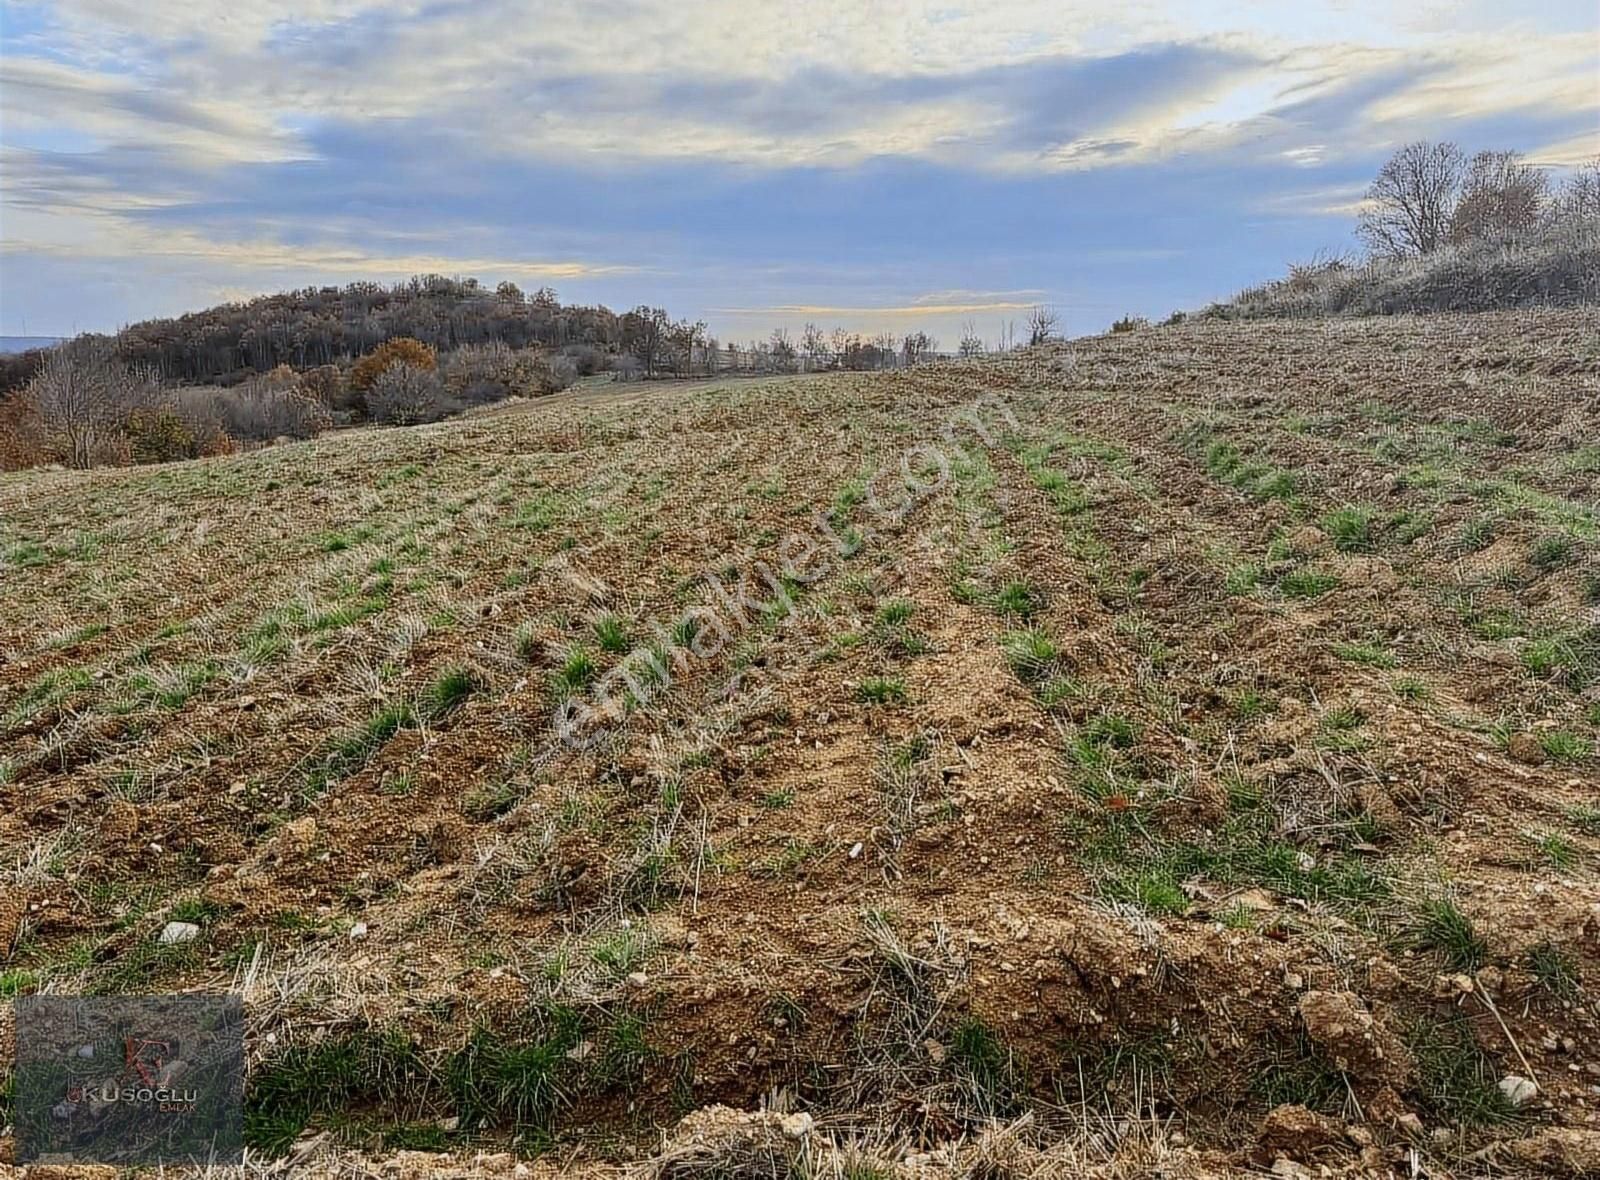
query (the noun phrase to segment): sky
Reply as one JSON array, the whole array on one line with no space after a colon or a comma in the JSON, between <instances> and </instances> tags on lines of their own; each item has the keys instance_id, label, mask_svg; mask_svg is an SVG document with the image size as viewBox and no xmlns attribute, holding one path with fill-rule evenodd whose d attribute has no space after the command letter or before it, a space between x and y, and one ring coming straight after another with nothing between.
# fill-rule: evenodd
<instances>
[{"instance_id":1,"label":"sky","mask_svg":"<svg viewBox=\"0 0 1600 1180\"><path fill-rule=\"evenodd\" d=\"M284 289L433 272L554 288L564 301L661 305L741 341L811 321L872 332L926 330L951 348L968 321L989 341L1039 303L1054 307L1069 332L1099 331L1120 314L1166 315L1281 273L1287 262L1354 248L1353 217L1367 182L1390 150L1415 138L1451 138L1466 149L1517 148L1556 172L1600 153L1600 4L1549 0L1537 5L1330 0L1148 3L1137 0L383 0L0 0L0 334L70 335Z\"/></svg>"}]
</instances>

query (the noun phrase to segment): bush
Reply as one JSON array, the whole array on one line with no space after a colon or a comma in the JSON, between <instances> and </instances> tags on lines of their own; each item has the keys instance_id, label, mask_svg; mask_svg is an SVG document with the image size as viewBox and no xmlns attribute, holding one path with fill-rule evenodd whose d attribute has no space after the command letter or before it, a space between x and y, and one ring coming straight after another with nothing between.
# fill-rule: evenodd
<instances>
[{"instance_id":1,"label":"bush","mask_svg":"<svg viewBox=\"0 0 1600 1180\"><path fill-rule=\"evenodd\" d=\"M134 411L155 408L165 399L151 371L131 369L120 361L110 338L84 335L49 351L40 369L20 395L39 422L44 441L42 453L79 469L129 460L129 442L125 428Z\"/></svg>"},{"instance_id":2,"label":"bush","mask_svg":"<svg viewBox=\"0 0 1600 1180\"><path fill-rule=\"evenodd\" d=\"M313 438L331 425L331 415L325 407L306 392L293 374L276 374L254 377L228 390L217 387L191 387L175 391L171 396L172 406L196 438L199 454L217 454L231 452L236 442L260 444L287 438L299 440Z\"/></svg>"},{"instance_id":3,"label":"bush","mask_svg":"<svg viewBox=\"0 0 1600 1180\"><path fill-rule=\"evenodd\" d=\"M367 396L368 414L374 422L396 425L411 425L437 421L460 409L460 404L450 397L436 375L397 360L379 376Z\"/></svg>"},{"instance_id":4,"label":"bush","mask_svg":"<svg viewBox=\"0 0 1600 1180\"><path fill-rule=\"evenodd\" d=\"M579 371L576 362L571 358L564 355L559 355L550 359L546 364L546 392L557 392L570 386L578 379Z\"/></svg>"},{"instance_id":5,"label":"bush","mask_svg":"<svg viewBox=\"0 0 1600 1180\"><path fill-rule=\"evenodd\" d=\"M535 349L515 350L499 343L465 346L445 355L440 361L439 372L445 390L451 398L469 406L489 404L514 396L540 396L567 387L576 377L576 366L567 358L560 356L548 360Z\"/></svg>"},{"instance_id":6,"label":"bush","mask_svg":"<svg viewBox=\"0 0 1600 1180\"><path fill-rule=\"evenodd\" d=\"M603 351L593 345L583 344L575 344L564 347L559 355L571 361L577 376L586 377L602 371L606 365L606 356Z\"/></svg>"},{"instance_id":7,"label":"bush","mask_svg":"<svg viewBox=\"0 0 1600 1180\"><path fill-rule=\"evenodd\" d=\"M321 365L305 371L298 376L298 384L303 395L332 410L348 383L346 377L336 365Z\"/></svg>"},{"instance_id":8,"label":"bush","mask_svg":"<svg viewBox=\"0 0 1600 1180\"><path fill-rule=\"evenodd\" d=\"M1210 318L1315 317L1338 314L1363 315L1453 311L1467 312L1531 306L1576 306L1600 302L1600 224L1584 213L1576 195L1552 203L1537 225L1510 236L1476 237L1414 257L1333 258L1291 267L1288 277L1243 290L1226 304L1213 305L1202 314Z\"/></svg>"},{"instance_id":9,"label":"bush","mask_svg":"<svg viewBox=\"0 0 1600 1180\"><path fill-rule=\"evenodd\" d=\"M371 390L380 378L397 362L419 370L432 372L437 366L437 355L431 347L411 337L395 337L378 346L374 351L361 358L352 369L350 383L354 389L364 392Z\"/></svg>"},{"instance_id":10,"label":"bush","mask_svg":"<svg viewBox=\"0 0 1600 1180\"><path fill-rule=\"evenodd\" d=\"M201 454L195 435L178 412L170 408L137 410L129 417L125 428L129 443L129 450L133 462L141 464L161 463L196 458Z\"/></svg>"},{"instance_id":11,"label":"bush","mask_svg":"<svg viewBox=\"0 0 1600 1180\"><path fill-rule=\"evenodd\" d=\"M41 422L31 403L19 394L10 396L0 395L0 471L18 470L57 458L48 452Z\"/></svg>"},{"instance_id":12,"label":"bush","mask_svg":"<svg viewBox=\"0 0 1600 1180\"><path fill-rule=\"evenodd\" d=\"M308 391L292 374L287 382L270 375L249 380L220 399L221 415L226 432L235 439L248 442L269 442L281 438L301 440L315 437L331 424L330 414L318 397Z\"/></svg>"}]
</instances>

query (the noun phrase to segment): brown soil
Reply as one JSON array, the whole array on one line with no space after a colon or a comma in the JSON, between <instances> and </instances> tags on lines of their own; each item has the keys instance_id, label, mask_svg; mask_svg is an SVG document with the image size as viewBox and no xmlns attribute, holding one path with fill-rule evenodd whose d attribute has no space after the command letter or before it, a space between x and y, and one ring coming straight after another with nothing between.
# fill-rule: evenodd
<instances>
[{"instance_id":1,"label":"brown soil","mask_svg":"<svg viewBox=\"0 0 1600 1180\"><path fill-rule=\"evenodd\" d=\"M1002 358L898 372L563 399L417 430L370 431L161 469L0 476L0 940L7 992L244 987L257 1075L283 1069L286 1049L399 1029L427 1070L286 1116L258 1143L306 1168L505 1175L519 1152L533 1167L710 1175L703 1158L803 1159L819 1177L871 1158L889 1175L1228 1175L1251 1169L1382 1175L1425 1159L1432 1175L1583 1173L1594 1164L1600 1082L1593 983L1600 978L1600 695L1599 342L1589 315L1525 314L1327 323L1204 324L1145 330ZM474 1035L559 1046L550 1095L461 1118L461 1095L442 1081ZM671 683L646 685L587 749L563 742L552 719L580 646L603 678L649 642L670 653ZM762 573L789 558L793 609L774 608ZM164 949L154 939L174 917L202 925L198 941ZM841 558L811 519L826 512L860 547ZM1511 1109L1496 1086L1511 1074L1538 1084L1532 1100ZM425 1128L443 1155L396 1155ZM628 637L605 651L600 618L620 620ZM697 607L702 626L691 650L678 622Z\"/></svg>"}]
</instances>

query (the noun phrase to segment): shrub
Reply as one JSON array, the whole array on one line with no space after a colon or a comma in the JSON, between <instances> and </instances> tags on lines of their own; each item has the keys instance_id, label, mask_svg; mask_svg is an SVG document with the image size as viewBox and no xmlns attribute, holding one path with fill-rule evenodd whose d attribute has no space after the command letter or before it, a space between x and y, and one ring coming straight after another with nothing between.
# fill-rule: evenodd
<instances>
[{"instance_id":1,"label":"shrub","mask_svg":"<svg viewBox=\"0 0 1600 1180\"><path fill-rule=\"evenodd\" d=\"M18 470L55 458L48 451L40 420L31 403L20 394L7 397L0 395L0 471Z\"/></svg>"},{"instance_id":2,"label":"shrub","mask_svg":"<svg viewBox=\"0 0 1600 1180\"><path fill-rule=\"evenodd\" d=\"M270 441L285 437L300 440L312 438L327 428L332 419L322 403L297 383L285 386L258 380L247 382L222 400L225 427L230 435L243 441Z\"/></svg>"},{"instance_id":3,"label":"shrub","mask_svg":"<svg viewBox=\"0 0 1600 1180\"><path fill-rule=\"evenodd\" d=\"M378 346L374 351L362 357L352 369L350 383L354 389L366 392L374 388L380 378L397 362L418 370L432 372L437 366L437 357L434 349L411 337L395 337Z\"/></svg>"},{"instance_id":4,"label":"shrub","mask_svg":"<svg viewBox=\"0 0 1600 1180\"><path fill-rule=\"evenodd\" d=\"M590 376L603 370L606 364L606 356L599 348L588 344L576 344L567 346L561 350L561 356L571 361L577 376L583 377Z\"/></svg>"},{"instance_id":5,"label":"shrub","mask_svg":"<svg viewBox=\"0 0 1600 1180\"><path fill-rule=\"evenodd\" d=\"M1509 243L1485 239L1440 248L1420 258L1377 258L1353 262L1334 260L1292 268L1289 277L1246 289L1225 304L1212 305L1202 314L1208 318L1311 317L1330 315L1382 315L1412 312L1477 311L1528 306L1576 306L1600 301L1600 234L1570 218L1552 221L1532 238Z\"/></svg>"},{"instance_id":6,"label":"shrub","mask_svg":"<svg viewBox=\"0 0 1600 1180\"><path fill-rule=\"evenodd\" d=\"M177 391L173 396L176 407L196 436L201 454L218 454L229 448L217 445L219 437L246 443L267 443L284 438L301 440L314 437L331 425L331 414L320 401L307 392L297 376L278 372L252 378L233 388L193 387Z\"/></svg>"},{"instance_id":7,"label":"shrub","mask_svg":"<svg viewBox=\"0 0 1600 1180\"><path fill-rule=\"evenodd\" d=\"M194 433L174 409L136 410L129 418L125 427L133 461L142 464L167 462L195 458L200 454Z\"/></svg>"},{"instance_id":8,"label":"shrub","mask_svg":"<svg viewBox=\"0 0 1600 1180\"><path fill-rule=\"evenodd\" d=\"M367 396L368 413L372 421L383 424L410 425L438 421L461 407L446 393L436 374L397 360L379 376Z\"/></svg>"},{"instance_id":9,"label":"shrub","mask_svg":"<svg viewBox=\"0 0 1600 1180\"><path fill-rule=\"evenodd\" d=\"M337 365L320 365L305 371L298 376L298 384L304 396L329 409L334 408L347 384L347 379Z\"/></svg>"},{"instance_id":10,"label":"shrub","mask_svg":"<svg viewBox=\"0 0 1600 1180\"><path fill-rule=\"evenodd\" d=\"M570 359L562 356L547 358L535 349L514 350L501 343L467 346L445 355L440 361L439 372L445 389L451 397L467 405L489 404L513 396L538 396L560 390L576 379L576 366Z\"/></svg>"}]
</instances>

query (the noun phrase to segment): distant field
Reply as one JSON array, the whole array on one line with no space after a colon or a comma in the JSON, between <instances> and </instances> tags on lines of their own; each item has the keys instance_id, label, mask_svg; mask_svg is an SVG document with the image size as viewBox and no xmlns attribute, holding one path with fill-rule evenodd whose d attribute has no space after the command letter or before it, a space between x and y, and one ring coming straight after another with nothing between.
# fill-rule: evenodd
<instances>
[{"instance_id":1,"label":"distant field","mask_svg":"<svg viewBox=\"0 0 1600 1180\"><path fill-rule=\"evenodd\" d=\"M273 1156L317 1130L367 1153L583 1146L594 1166L658 1144L658 1128L711 1103L807 1110L840 1136L863 1129L884 1158L1032 1112L1027 1166L1219 1175L1248 1161L1264 1114L1283 1103L1369 1124L1378 1166L1411 1150L1454 1167L1492 1141L1507 1168L1561 1166L1595 1130L1600 953L1600 338L1587 312L1151 328L1008 357L887 373L569 393L430 428L343 431L306 443L167 467L0 475L0 993L244 987L252 1010L250 1137ZM711 1120L772 1154L800 1150L774 1128ZM1531 1075L1538 1094L1515 1108L1496 1083ZM193 941L157 942L173 921L199 926Z\"/></svg>"}]
</instances>

